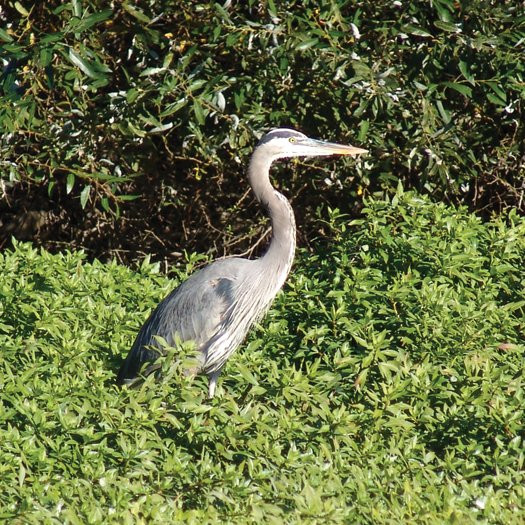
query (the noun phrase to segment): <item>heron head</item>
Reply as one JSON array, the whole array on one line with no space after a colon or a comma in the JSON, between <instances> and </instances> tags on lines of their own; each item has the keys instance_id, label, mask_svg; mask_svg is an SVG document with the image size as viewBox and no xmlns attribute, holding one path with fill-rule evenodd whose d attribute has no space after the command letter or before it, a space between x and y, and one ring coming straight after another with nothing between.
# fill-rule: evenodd
<instances>
[{"instance_id":1,"label":"heron head","mask_svg":"<svg viewBox=\"0 0 525 525\"><path fill-rule=\"evenodd\" d=\"M348 155L353 156L367 152L367 150L347 145L342 145L314 139L312 139L301 133L294 130L279 128L271 131L264 135L258 144L257 149L264 149L265 153L274 159L303 156L307 157L337 155Z\"/></svg>"}]
</instances>

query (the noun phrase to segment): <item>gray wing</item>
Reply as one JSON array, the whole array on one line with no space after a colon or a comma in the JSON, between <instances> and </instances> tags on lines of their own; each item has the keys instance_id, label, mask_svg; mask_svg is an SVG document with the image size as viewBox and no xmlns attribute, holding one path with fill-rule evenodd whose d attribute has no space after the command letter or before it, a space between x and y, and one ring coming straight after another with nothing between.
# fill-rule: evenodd
<instances>
[{"instance_id":1,"label":"gray wing","mask_svg":"<svg viewBox=\"0 0 525 525\"><path fill-rule=\"evenodd\" d=\"M153 361L161 354L160 346L154 336L159 336L165 339L169 345L173 345L176 333L183 341L194 340L198 348L203 347L217 332L228 310L234 302L236 289L249 273L249 268L253 261L237 258L230 258L215 262L194 274L175 289L159 304L142 327L129 353L119 371L117 378L119 384L129 383L138 375L144 362ZM155 351L147 346L160 349Z\"/></svg>"}]
</instances>

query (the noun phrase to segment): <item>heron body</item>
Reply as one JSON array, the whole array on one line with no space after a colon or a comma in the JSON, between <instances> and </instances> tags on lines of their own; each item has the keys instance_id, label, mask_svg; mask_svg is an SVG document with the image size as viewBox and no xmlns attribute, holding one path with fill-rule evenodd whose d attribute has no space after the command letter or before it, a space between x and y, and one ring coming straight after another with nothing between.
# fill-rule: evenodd
<instances>
[{"instance_id":1,"label":"heron body","mask_svg":"<svg viewBox=\"0 0 525 525\"><path fill-rule=\"evenodd\" d=\"M220 372L230 356L242 342L251 326L266 313L276 295L286 280L294 258L296 233L294 215L290 204L286 198L272 187L268 176L272 162L280 158L299 156L350 155L365 153L363 149L313 140L296 131L285 129L275 129L266 134L260 141L252 156L248 171L249 182L257 198L266 209L271 219L272 235L268 250L261 258L254 260L234 257L218 260L193 274L170 293L155 309L140 330L130 351L119 371L117 379L118 384L132 384L139 376L143 364L157 359L161 350L155 336L161 336L172 347L177 335L181 341L194 341L199 353L199 372L209 375L209 397L213 397Z\"/></svg>"}]
</instances>

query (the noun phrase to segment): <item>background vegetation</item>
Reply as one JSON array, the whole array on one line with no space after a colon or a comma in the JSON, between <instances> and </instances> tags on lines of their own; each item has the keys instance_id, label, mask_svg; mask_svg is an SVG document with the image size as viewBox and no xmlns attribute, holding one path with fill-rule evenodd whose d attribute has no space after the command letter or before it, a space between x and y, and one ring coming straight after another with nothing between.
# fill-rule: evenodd
<instances>
[{"instance_id":1,"label":"background vegetation","mask_svg":"<svg viewBox=\"0 0 525 525\"><path fill-rule=\"evenodd\" d=\"M5 0L0 7L0 321L0 519L12 523L310 522L379 523L521 523L525 522L524 433L525 225L524 181L525 19L523 3L488 1L279 1L211 2L197 1ZM163 363L167 380L132 392L114 387L115 371L151 307L207 256L257 252L251 248L268 226L245 185L245 163L260 134L275 126L295 127L312 136L367 147L371 155L359 161L295 162L275 173L297 212L302 250L290 281L267 318L227 366L218 398L207 402L204 377L189 382L172 356ZM152 255L132 271L114 261L135 262ZM171 280L162 274L175 261Z\"/></svg>"},{"instance_id":2,"label":"background vegetation","mask_svg":"<svg viewBox=\"0 0 525 525\"><path fill-rule=\"evenodd\" d=\"M522 523L525 518L524 422L525 222L514 214L486 225L463 209L457 211L400 190L391 201L365 200L364 218L350 224L334 210L327 228L335 241L330 250L301 255L286 292L280 295L262 330L252 332L245 347L229 361L220 385L220 395L210 402L205 399L207 381L200 377L191 382L181 374L176 362L166 367L169 380L155 385L149 380L139 391L119 390L114 384L114 372L147 312L174 284L159 274L159 266L145 262L137 273L116 264L87 263L80 252L53 255L22 244L0 257L0 347L0 467L1 519L14 523L171 523L175 522L292 523Z\"/></svg>"},{"instance_id":3,"label":"background vegetation","mask_svg":"<svg viewBox=\"0 0 525 525\"><path fill-rule=\"evenodd\" d=\"M157 260L179 260L183 249L220 254L245 251L264 230L263 220L251 221L255 211L245 183L244 164L260 133L274 126L292 126L312 135L368 147L372 154L357 170L351 162L335 173L332 163L318 163L316 168L296 163L282 183L286 194L293 195L304 245L321 230L315 209L323 203L356 212L363 193L393 191L401 178L404 185L487 214L512 206L524 211L525 12L521 2L435 0L414 2L368 1L213 2L164 0L107 2L101 0L32 2L7 0L1 9L0 40L2 44L0 174L3 197L0 207L4 247L12 234L21 239L36 239L50 249L82 245L90 256L115 257L126 261L151 252Z\"/></svg>"}]
</instances>

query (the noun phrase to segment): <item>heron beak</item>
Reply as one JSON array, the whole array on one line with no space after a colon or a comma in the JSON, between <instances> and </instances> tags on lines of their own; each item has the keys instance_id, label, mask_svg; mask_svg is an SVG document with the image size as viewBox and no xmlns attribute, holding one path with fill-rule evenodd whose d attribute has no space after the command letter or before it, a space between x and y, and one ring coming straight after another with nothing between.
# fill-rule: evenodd
<instances>
[{"instance_id":1,"label":"heron beak","mask_svg":"<svg viewBox=\"0 0 525 525\"><path fill-rule=\"evenodd\" d=\"M314 148L320 153L327 155L346 155L355 156L360 154L364 154L368 152L368 150L348 145L343 145L312 139L310 145Z\"/></svg>"}]
</instances>

